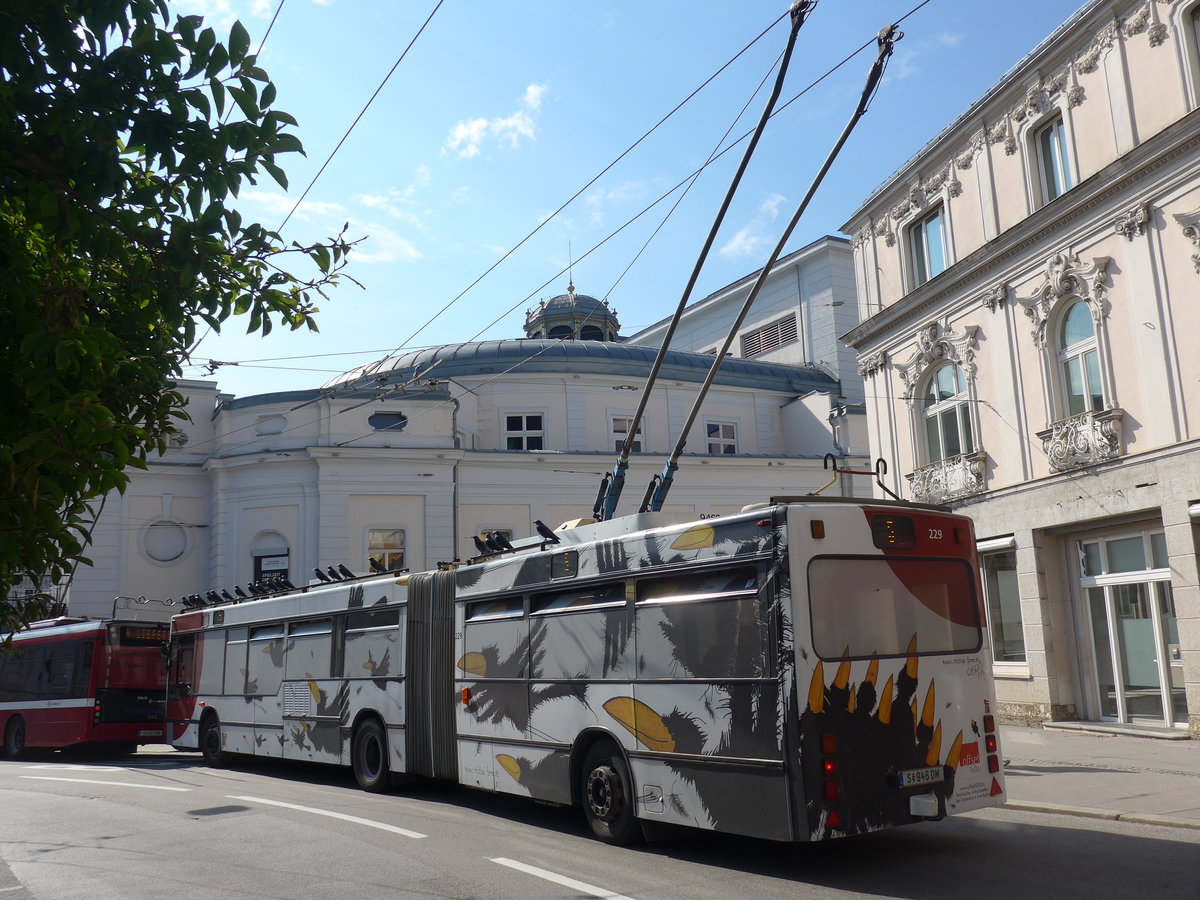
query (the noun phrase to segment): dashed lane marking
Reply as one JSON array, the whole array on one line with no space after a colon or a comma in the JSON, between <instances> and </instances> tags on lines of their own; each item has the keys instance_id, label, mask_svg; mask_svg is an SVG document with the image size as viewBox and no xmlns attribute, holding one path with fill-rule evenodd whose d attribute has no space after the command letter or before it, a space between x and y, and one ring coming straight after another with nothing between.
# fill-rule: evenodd
<instances>
[{"instance_id":1,"label":"dashed lane marking","mask_svg":"<svg viewBox=\"0 0 1200 900\"><path fill-rule=\"evenodd\" d=\"M155 785L116 781L48 776L35 776L25 775L18 777L23 779L62 782L93 784L169 791L184 792L192 791L192 788L175 786Z\"/></svg>"},{"instance_id":2,"label":"dashed lane marking","mask_svg":"<svg viewBox=\"0 0 1200 900\"><path fill-rule=\"evenodd\" d=\"M578 892L605 900L633 900L627 896L612 891L570 878L566 876L511 859L505 858L489 858L493 862L551 882Z\"/></svg>"},{"instance_id":3,"label":"dashed lane marking","mask_svg":"<svg viewBox=\"0 0 1200 900\"><path fill-rule=\"evenodd\" d=\"M370 827L415 839L426 838L425 834L396 826L347 814L268 799L248 796L227 795L227 798L250 803L257 803L306 812Z\"/></svg>"}]
</instances>

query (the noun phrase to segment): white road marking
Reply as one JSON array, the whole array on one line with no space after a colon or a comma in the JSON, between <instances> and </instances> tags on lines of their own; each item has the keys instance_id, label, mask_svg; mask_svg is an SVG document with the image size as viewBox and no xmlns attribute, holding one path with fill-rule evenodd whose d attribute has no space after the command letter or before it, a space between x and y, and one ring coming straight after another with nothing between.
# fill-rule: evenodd
<instances>
[{"instance_id":1,"label":"white road marking","mask_svg":"<svg viewBox=\"0 0 1200 900\"><path fill-rule=\"evenodd\" d=\"M125 767L78 764L40 764L24 766L31 770L81 771L96 772L128 771Z\"/></svg>"},{"instance_id":2,"label":"white road marking","mask_svg":"<svg viewBox=\"0 0 1200 900\"><path fill-rule=\"evenodd\" d=\"M506 858L491 858L491 861L588 895L606 900L632 900L632 898L561 875L547 870Z\"/></svg>"},{"instance_id":3,"label":"white road marking","mask_svg":"<svg viewBox=\"0 0 1200 900\"><path fill-rule=\"evenodd\" d=\"M73 778L46 776L27 776L17 776L21 779L106 785L150 789L183 792L190 792L192 788L173 786L141 784L137 783L91 779Z\"/></svg>"},{"instance_id":4,"label":"white road marking","mask_svg":"<svg viewBox=\"0 0 1200 900\"><path fill-rule=\"evenodd\" d=\"M392 825L342 813L257 797L230 795L226 798L247 802L263 804L311 813L379 829L407 837L418 839L427 837L427 835Z\"/></svg>"}]
</instances>

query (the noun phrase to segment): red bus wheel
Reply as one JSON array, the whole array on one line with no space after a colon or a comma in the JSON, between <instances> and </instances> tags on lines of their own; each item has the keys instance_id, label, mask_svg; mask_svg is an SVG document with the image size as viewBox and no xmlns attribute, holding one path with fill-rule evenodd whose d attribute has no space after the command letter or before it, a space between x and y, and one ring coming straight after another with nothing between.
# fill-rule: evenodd
<instances>
[{"instance_id":1,"label":"red bus wheel","mask_svg":"<svg viewBox=\"0 0 1200 900\"><path fill-rule=\"evenodd\" d=\"M24 755L26 747L26 727L22 716L12 716L5 731L4 750L5 757L9 759L17 759Z\"/></svg>"}]
</instances>

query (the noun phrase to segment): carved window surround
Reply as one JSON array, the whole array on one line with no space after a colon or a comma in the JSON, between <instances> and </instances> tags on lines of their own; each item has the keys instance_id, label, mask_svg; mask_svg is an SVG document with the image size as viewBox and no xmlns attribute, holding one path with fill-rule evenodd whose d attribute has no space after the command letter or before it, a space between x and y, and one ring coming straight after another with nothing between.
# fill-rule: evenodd
<instances>
[{"instance_id":1,"label":"carved window surround","mask_svg":"<svg viewBox=\"0 0 1200 900\"><path fill-rule=\"evenodd\" d=\"M956 333L936 321L924 327L916 335L917 349L907 362L897 364L896 368L905 386L904 395L910 407L914 404L917 385L930 368L945 361L955 362L962 367L969 383L973 386L977 369L975 362L978 326L967 326L962 333Z\"/></svg>"},{"instance_id":2,"label":"carved window surround","mask_svg":"<svg viewBox=\"0 0 1200 900\"><path fill-rule=\"evenodd\" d=\"M1018 301L1034 325L1033 336L1035 344L1041 350L1047 346L1047 324L1054 308L1064 299L1077 297L1089 303L1098 334L1109 309L1106 289L1103 283L1110 257L1095 257L1090 264L1083 263L1077 255L1073 257L1064 252L1059 252L1049 259L1046 266L1046 278L1032 297Z\"/></svg>"},{"instance_id":3,"label":"carved window surround","mask_svg":"<svg viewBox=\"0 0 1200 900\"><path fill-rule=\"evenodd\" d=\"M982 450L947 458L918 468L906 477L910 483L910 494L916 502L940 503L967 498L983 492L986 455Z\"/></svg>"},{"instance_id":4,"label":"carved window surround","mask_svg":"<svg viewBox=\"0 0 1200 900\"><path fill-rule=\"evenodd\" d=\"M1108 461L1121 456L1122 425L1123 409L1111 408L1100 411L1087 411L1053 423L1050 428L1037 433L1049 460L1051 471L1064 472Z\"/></svg>"}]
</instances>

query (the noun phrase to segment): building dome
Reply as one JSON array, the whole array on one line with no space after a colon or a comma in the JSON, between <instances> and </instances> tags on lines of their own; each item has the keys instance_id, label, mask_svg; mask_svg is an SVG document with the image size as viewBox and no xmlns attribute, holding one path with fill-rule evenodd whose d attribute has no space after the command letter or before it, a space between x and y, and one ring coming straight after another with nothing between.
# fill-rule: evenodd
<instances>
[{"instance_id":1,"label":"building dome","mask_svg":"<svg viewBox=\"0 0 1200 900\"><path fill-rule=\"evenodd\" d=\"M556 296L547 301L542 301L536 309L527 310L524 328L526 337L533 338L603 341L618 341L619 323L615 309L610 309L607 300L601 301L591 296L576 293L574 285L570 283L566 294Z\"/></svg>"}]
</instances>

